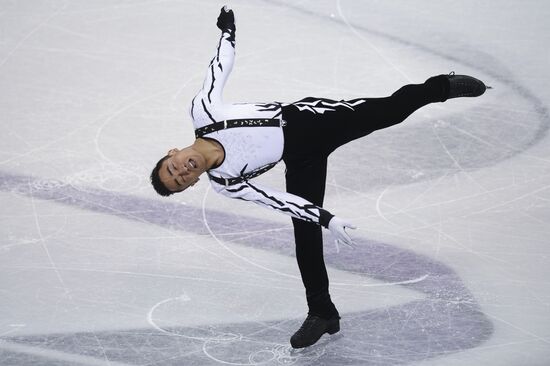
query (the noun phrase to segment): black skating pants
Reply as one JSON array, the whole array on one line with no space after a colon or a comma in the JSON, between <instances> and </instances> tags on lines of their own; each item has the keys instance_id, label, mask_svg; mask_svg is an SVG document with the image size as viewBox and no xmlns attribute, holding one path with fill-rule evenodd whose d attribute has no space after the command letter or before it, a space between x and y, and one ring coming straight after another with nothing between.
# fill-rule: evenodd
<instances>
[{"instance_id":1,"label":"black skating pants","mask_svg":"<svg viewBox=\"0 0 550 366\"><path fill-rule=\"evenodd\" d=\"M286 186L287 192L300 196L322 208L324 199L328 157L335 149L349 142L367 135L374 131L392 126L403 121L416 110L430 103L444 101L448 92L448 82L446 76L437 76L429 79L423 84L405 85L390 96L382 98L362 98L344 101L337 101L321 98L309 97L283 107L283 119L288 123L284 128L285 144L283 158L286 165ZM297 260L305 289L310 314L317 315L327 319L338 314L329 294L329 282L323 256L322 228L316 224L293 218Z\"/></svg>"}]
</instances>

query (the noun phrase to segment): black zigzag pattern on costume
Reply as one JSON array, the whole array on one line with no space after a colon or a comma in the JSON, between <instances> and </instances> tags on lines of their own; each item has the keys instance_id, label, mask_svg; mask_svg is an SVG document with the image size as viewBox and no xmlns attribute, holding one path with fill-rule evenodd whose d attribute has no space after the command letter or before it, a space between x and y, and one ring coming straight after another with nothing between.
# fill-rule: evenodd
<instances>
[{"instance_id":1,"label":"black zigzag pattern on costume","mask_svg":"<svg viewBox=\"0 0 550 366\"><path fill-rule=\"evenodd\" d=\"M221 46L221 43L223 39L223 33L218 45L216 58L217 64L220 70L223 72L223 68L221 63L219 61L219 54Z\"/></svg>"},{"instance_id":2,"label":"black zigzag pattern on costume","mask_svg":"<svg viewBox=\"0 0 550 366\"><path fill-rule=\"evenodd\" d=\"M300 219L311 222L313 221L312 219L306 216L302 215L298 212L296 212L287 207L284 207L284 203L278 200L274 197L273 196L269 196L267 193L256 187L249 182L247 182L248 186L249 186L257 192L261 194L265 197L273 201L279 205L275 206L271 204L263 202L264 201L257 201L274 209L279 211L292 213L294 215L299 217ZM296 205L294 206L301 207L297 205ZM307 209L306 212L308 212Z\"/></svg>"},{"instance_id":3,"label":"black zigzag pattern on costume","mask_svg":"<svg viewBox=\"0 0 550 366\"><path fill-rule=\"evenodd\" d=\"M280 206L284 206L284 203L281 201L272 196L269 196L267 193L256 187L249 182L247 182L248 185L257 192L261 194L265 197L273 201L279 205Z\"/></svg>"},{"instance_id":4,"label":"black zigzag pattern on costume","mask_svg":"<svg viewBox=\"0 0 550 366\"><path fill-rule=\"evenodd\" d=\"M235 189L231 189L227 188L226 190L229 192L234 193L238 192L248 187L246 186L248 185L244 185L240 186L241 187Z\"/></svg>"},{"instance_id":5,"label":"black zigzag pattern on costume","mask_svg":"<svg viewBox=\"0 0 550 366\"><path fill-rule=\"evenodd\" d=\"M279 211L292 213L292 215L297 217L304 221L310 222L314 222L315 221L306 216L302 215L298 212L296 212L286 207L279 207L257 200L259 201L255 201Z\"/></svg>"},{"instance_id":6,"label":"black zigzag pattern on costume","mask_svg":"<svg viewBox=\"0 0 550 366\"><path fill-rule=\"evenodd\" d=\"M210 67L211 71L212 82L211 83L210 89L207 95L208 97L209 102L211 102L211 94L213 90L215 81L214 68L213 63Z\"/></svg>"},{"instance_id":7,"label":"black zigzag pattern on costume","mask_svg":"<svg viewBox=\"0 0 550 366\"><path fill-rule=\"evenodd\" d=\"M324 98L308 97L291 104L296 107L301 111L307 111L316 114L323 114L326 112L334 112L338 110L338 109L345 110L355 111L355 107L365 102L365 99L358 99L350 101L340 100L341 101L336 101Z\"/></svg>"},{"instance_id":8,"label":"black zigzag pattern on costume","mask_svg":"<svg viewBox=\"0 0 550 366\"><path fill-rule=\"evenodd\" d=\"M319 215L311 211L311 209L318 209L318 207L316 205L312 204L307 204L303 206L301 206L293 202L286 201L288 202L287 203L296 207L306 212L312 216L319 218Z\"/></svg>"},{"instance_id":9,"label":"black zigzag pattern on costume","mask_svg":"<svg viewBox=\"0 0 550 366\"><path fill-rule=\"evenodd\" d=\"M203 107L205 111L209 117L215 124L216 121L215 120L210 113L207 108L204 102L204 99L201 99L201 102Z\"/></svg>"},{"instance_id":10,"label":"black zigzag pattern on costume","mask_svg":"<svg viewBox=\"0 0 550 366\"><path fill-rule=\"evenodd\" d=\"M233 48L235 48L235 31L230 30L226 30L225 33L226 33L230 36L226 39L229 41Z\"/></svg>"},{"instance_id":11,"label":"black zigzag pattern on costume","mask_svg":"<svg viewBox=\"0 0 550 366\"><path fill-rule=\"evenodd\" d=\"M267 103L263 104L255 104L255 106L260 107L259 111L275 111L279 109L280 107L281 106L277 103Z\"/></svg>"},{"instance_id":12,"label":"black zigzag pattern on costume","mask_svg":"<svg viewBox=\"0 0 550 366\"><path fill-rule=\"evenodd\" d=\"M193 112L194 108L194 104L196 97L196 95L192 100L191 113L192 119L195 120L194 114Z\"/></svg>"}]
</instances>

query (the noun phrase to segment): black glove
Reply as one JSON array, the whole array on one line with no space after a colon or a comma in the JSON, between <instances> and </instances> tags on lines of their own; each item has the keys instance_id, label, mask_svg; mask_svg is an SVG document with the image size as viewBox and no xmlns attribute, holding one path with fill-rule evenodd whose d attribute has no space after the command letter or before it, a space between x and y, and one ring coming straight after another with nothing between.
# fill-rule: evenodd
<instances>
[{"instance_id":1,"label":"black glove","mask_svg":"<svg viewBox=\"0 0 550 366\"><path fill-rule=\"evenodd\" d=\"M226 6L225 6L221 8L220 14L217 20L217 26L222 32L225 31L235 32L236 29L235 24L234 14L233 11Z\"/></svg>"}]
</instances>

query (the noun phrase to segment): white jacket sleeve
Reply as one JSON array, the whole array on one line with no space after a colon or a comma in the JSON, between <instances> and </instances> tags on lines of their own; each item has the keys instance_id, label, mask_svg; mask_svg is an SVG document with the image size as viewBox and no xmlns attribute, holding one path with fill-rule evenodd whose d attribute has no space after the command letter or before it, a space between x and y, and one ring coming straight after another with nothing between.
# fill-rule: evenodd
<instances>
[{"instance_id":1,"label":"white jacket sleeve","mask_svg":"<svg viewBox=\"0 0 550 366\"><path fill-rule=\"evenodd\" d=\"M300 219L309 222L313 222L327 228L329 222L333 216L331 213L298 196L266 187L249 181L227 187L211 181L213 188L219 193L228 197L253 202L260 205L283 213L292 217Z\"/></svg>"},{"instance_id":2,"label":"white jacket sleeve","mask_svg":"<svg viewBox=\"0 0 550 366\"><path fill-rule=\"evenodd\" d=\"M210 63L203 85L201 92L206 103L211 104L216 104L221 102L223 89L233 67L235 55L235 32L229 31L223 31L219 41L216 54Z\"/></svg>"}]
</instances>

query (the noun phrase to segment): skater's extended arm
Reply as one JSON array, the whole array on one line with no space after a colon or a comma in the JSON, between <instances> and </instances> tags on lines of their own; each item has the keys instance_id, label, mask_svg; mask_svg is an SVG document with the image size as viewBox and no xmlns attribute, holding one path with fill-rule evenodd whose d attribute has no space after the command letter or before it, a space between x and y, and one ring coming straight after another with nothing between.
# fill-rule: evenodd
<instances>
[{"instance_id":1,"label":"skater's extended arm","mask_svg":"<svg viewBox=\"0 0 550 366\"><path fill-rule=\"evenodd\" d=\"M204 98L207 103L214 103L221 102L223 88L232 69L235 56L235 32L236 30L233 11L225 6L221 9L217 22L217 26L222 31L216 52L216 54L210 62L206 77L203 84L202 93Z\"/></svg>"},{"instance_id":2,"label":"skater's extended arm","mask_svg":"<svg viewBox=\"0 0 550 366\"><path fill-rule=\"evenodd\" d=\"M345 230L349 228L353 229L357 228L346 220L336 217L326 210L298 196L288 193L276 190L248 181L230 187L214 184L214 189L220 193L229 197L250 201L265 207L278 211L295 218L310 222L316 223L330 230L336 240L348 245L353 246L352 240Z\"/></svg>"},{"instance_id":3,"label":"skater's extended arm","mask_svg":"<svg viewBox=\"0 0 550 366\"><path fill-rule=\"evenodd\" d=\"M298 196L288 193L279 191L262 185L255 182L248 181L233 186L225 187L214 183L214 188L217 192L229 197L253 202L260 205L283 213L290 216L310 222L314 222L327 228L333 216L330 212Z\"/></svg>"}]
</instances>

